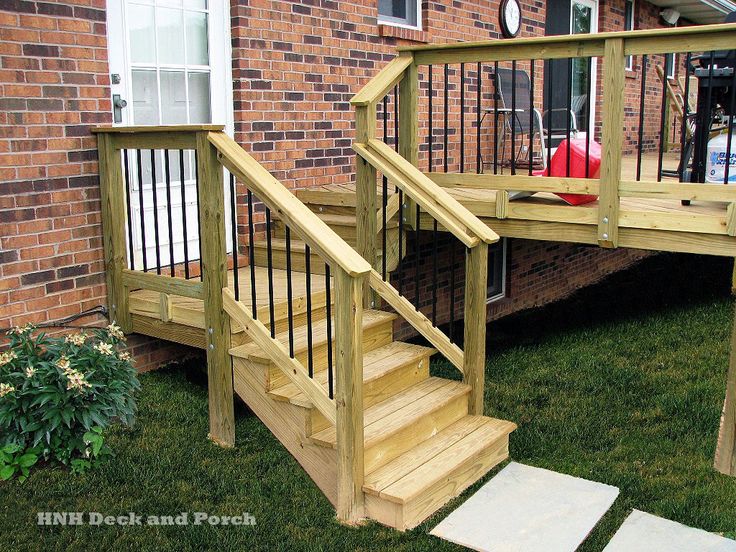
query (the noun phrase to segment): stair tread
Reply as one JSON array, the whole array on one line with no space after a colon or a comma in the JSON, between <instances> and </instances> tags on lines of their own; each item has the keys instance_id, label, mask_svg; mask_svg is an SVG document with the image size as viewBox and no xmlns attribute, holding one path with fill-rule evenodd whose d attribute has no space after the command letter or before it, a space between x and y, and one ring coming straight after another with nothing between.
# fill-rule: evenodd
<instances>
[{"instance_id":1,"label":"stair tread","mask_svg":"<svg viewBox=\"0 0 736 552\"><path fill-rule=\"evenodd\" d=\"M421 495L469 459L506 436L517 427L514 423L489 417L467 415L423 442L366 476L363 491L402 505Z\"/></svg>"},{"instance_id":2,"label":"stair tread","mask_svg":"<svg viewBox=\"0 0 736 552\"><path fill-rule=\"evenodd\" d=\"M459 382L435 377L431 377L399 393L366 409L364 413L364 447L368 449L389 437L400 430L414 423L417 419L429 415L457 397L469 393L470 387ZM335 448L336 444L336 429L333 425L316 433L311 437L314 442Z\"/></svg>"},{"instance_id":3,"label":"stair tread","mask_svg":"<svg viewBox=\"0 0 736 552\"><path fill-rule=\"evenodd\" d=\"M396 341L363 354L363 378L364 384L378 379L423 357L432 355L436 353L435 349L403 342ZM275 399L288 401L299 406L310 407L311 403L296 385L290 382L269 392ZM315 375L315 379L323 388L327 389L328 378L326 370L319 370Z\"/></svg>"},{"instance_id":4,"label":"stair tread","mask_svg":"<svg viewBox=\"0 0 736 552\"><path fill-rule=\"evenodd\" d=\"M230 355L242 358L260 360L268 360L268 355L253 341L230 349ZM393 321L397 318L396 314L382 311L366 310L363 313L363 330L369 329L382 324ZM327 342L327 322L325 318L312 323L312 338L313 348ZM294 350L296 354L306 351L308 346L307 339L307 325L294 327ZM288 344L289 336L288 330L276 334L276 339L282 343ZM332 338L334 341L334 320Z\"/></svg>"}]
</instances>

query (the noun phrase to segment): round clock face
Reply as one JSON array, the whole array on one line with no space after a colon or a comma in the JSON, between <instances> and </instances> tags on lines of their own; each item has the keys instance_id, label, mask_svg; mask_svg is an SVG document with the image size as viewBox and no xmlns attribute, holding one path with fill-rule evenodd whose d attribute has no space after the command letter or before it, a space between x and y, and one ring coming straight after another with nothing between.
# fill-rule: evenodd
<instances>
[{"instance_id":1,"label":"round clock face","mask_svg":"<svg viewBox=\"0 0 736 552\"><path fill-rule=\"evenodd\" d=\"M521 24L521 9L518 0L503 0L501 7L501 24L503 35L508 38L511 38L517 36L519 32Z\"/></svg>"}]
</instances>

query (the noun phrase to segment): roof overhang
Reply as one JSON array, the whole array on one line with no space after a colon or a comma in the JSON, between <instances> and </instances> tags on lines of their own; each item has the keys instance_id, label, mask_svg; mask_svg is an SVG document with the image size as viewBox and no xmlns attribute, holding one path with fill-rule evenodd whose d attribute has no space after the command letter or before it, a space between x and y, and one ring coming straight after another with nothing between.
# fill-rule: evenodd
<instances>
[{"instance_id":1,"label":"roof overhang","mask_svg":"<svg viewBox=\"0 0 736 552\"><path fill-rule=\"evenodd\" d=\"M707 24L722 23L726 15L731 12L736 10L736 2L729 0L646 0L662 9L671 8L677 10L681 15L681 17L689 20L697 24Z\"/></svg>"}]
</instances>

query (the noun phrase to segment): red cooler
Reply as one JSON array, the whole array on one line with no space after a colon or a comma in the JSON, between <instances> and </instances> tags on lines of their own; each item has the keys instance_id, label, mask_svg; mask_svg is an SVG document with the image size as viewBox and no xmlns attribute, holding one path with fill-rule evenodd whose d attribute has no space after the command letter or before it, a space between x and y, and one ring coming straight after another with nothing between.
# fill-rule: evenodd
<instances>
[{"instance_id":1,"label":"red cooler","mask_svg":"<svg viewBox=\"0 0 736 552\"><path fill-rule=\"evenodd\" d=\"M571 139L570 144L570 161L569 176L567 170L567 162L568 140L561 141L550 161L549 170L535 172L538 176L547 176L585 178L586 140L582 139ZM588 167L588 178L599 178L601 159L601 146L592 139L589 144ZM567 203L571 205L580 205L596 201L599 197L595 195L565 194L556 194Z\"/></svg>"}]
</instances>

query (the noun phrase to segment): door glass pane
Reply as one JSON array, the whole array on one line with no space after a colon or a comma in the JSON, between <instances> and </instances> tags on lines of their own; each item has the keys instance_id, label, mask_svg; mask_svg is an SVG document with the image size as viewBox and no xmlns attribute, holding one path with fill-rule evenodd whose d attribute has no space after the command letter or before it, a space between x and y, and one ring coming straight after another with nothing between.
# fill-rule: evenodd
<instances>
[{"instance_id":1,"label":"door glass pane","mask_svg":"<svg viewBox=\"0 0 736 552\"><path fill-rule=\"evenodd\" d=\"M208 5L207 0L184 0L184 7L192 9L207 9Z\"/></svg>"},{"instance_id":2,"label":"door glass pane","mask_svg":"<svg viewBox=\"0 0 736 552\"><path fill-rule=\"evenodd\" d=\"M156 23L159 52L158 62L162 64L185 64L183 16L183 10L167 8L156 8Z\"/></svg>"},{"instance_id":3,"label":"door glass pane","mask_svg":"<svg viewBox=\"0 0 736 552\"><path fill-rule=\"evenodd\" d=\"M578 130L588 130L588 99L587 94L591 68L591 61L587 58L575 58L572 62L571 103L572 110L576 117ZM572 34L583 34L590 33L592 29L592 11L591 7L577 3L572 3L572 21L571 28Z\"/></svg>"},{"instance_id":4,"label":"door glass pane","mask_svg":"<svg viewBox=\"0 0 736 552\"><path fill-rule=\"evenodd\" d=\"M153 21L154 23L154 8L149 6L143 6L130 4L128 12L129 18L129 37L131 54L131 58L134 63L155 63L155 43Z\"/></svg>"},{"instance_id":5,"label":"door glass pane","mask_svg":"<svg viewBox=\"0 0 736 552\"><path fill-rule=\"evenodd\" d=\"M572 34L576 34L591 33L591 8L580 4L574 3L572 8L573 12L572 30Z\"/></svg>"},{"instance_id":6,"label":"door glass pane","mask_svg":"<svg viewBox=\"0 0 736 552\"><path fill-rule=\"evenodd\" d=\"M132 70L133 113L134 123L138 125L159 125L158 96L156 72L151 70Z\"/></svg>"},{"instance_id":7,"label":"door glass pane","mask_svg":"<svg viewBox=\"0 0 736 552\"><path fill-rule=\"evenodd\" d=\"M187 63L195 65L206 65L209 63L208 50L207 14L195 12L186 12L187 51Z\"/></svg>"},{"instance_id":8,"label":"door glass pane","mask_svg":"<svg viewBox=\"0 0 736 552\"><path fill-rule=\"evenodd\" d=\"M161 71L160 76L162 117L161 124L185 124L187 121L187 111L185 81L185 73L182 71Z\"/></svg>"},{"instance_id":9,"label":"door glass pane","mask_svg":"<svg viewBox=\"0 0 736 552\"><path fill-rule=\"evenodd\" d=\"M190 111L190 123L195 124L205 124L211 122L210 107L210 81L208 73L190 73L188 81L189 85Z\"/></svg>"}]
</instances>

